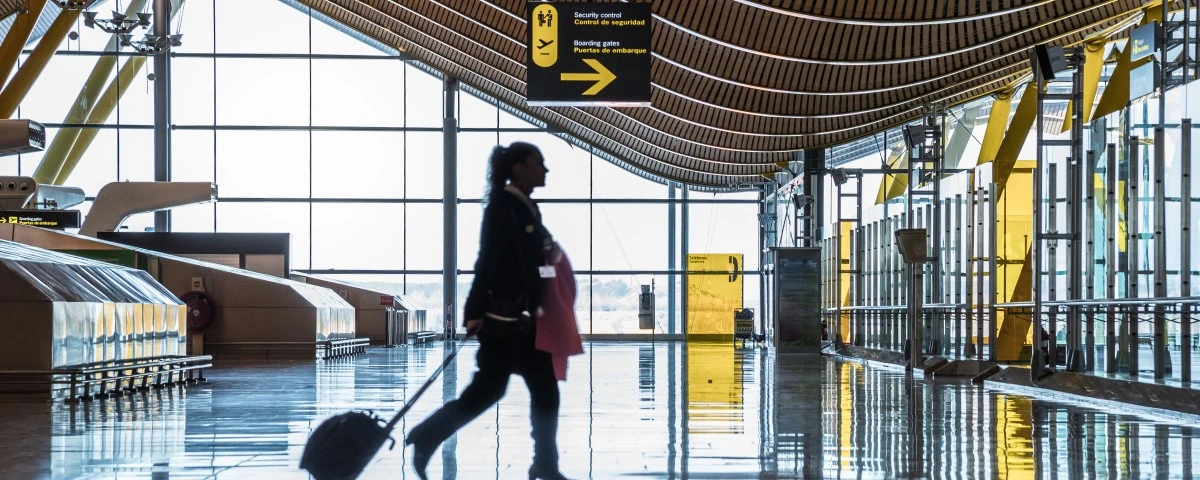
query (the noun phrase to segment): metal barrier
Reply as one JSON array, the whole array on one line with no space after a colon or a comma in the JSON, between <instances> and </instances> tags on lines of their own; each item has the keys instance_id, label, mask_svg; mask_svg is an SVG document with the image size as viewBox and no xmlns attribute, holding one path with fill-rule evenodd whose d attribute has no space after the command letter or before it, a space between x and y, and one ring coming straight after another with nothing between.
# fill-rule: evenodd
<instances>
[{"instance_id":1,"label":"metal barrier","mask_svg":"<svg viewBox=\"0 0 1200 480\"><path fill-rule=\"evenodd\" d=\"M17 380L3 380L2 385L68 385L66 403L86 402L111 395L118 396L125 392L193 382L207 381L203 374L203 369L212 367L212 357L208 355L195 356L165 356L74 365L45 370L14 370L0 371L0 377L17 377ZM46 377L39 380L19 380L28 377ZM90 388L98 384L98 391L93 395Z\"/></svg>"},{"instance_id":2,"label":"metal barrier","mask_svg":"<svg viewBox=\"0 0 1200 480\"><path fill-rule=\"evenodd\" d=\"M364 354L366 348L370 342L370 338L362 337L364 338L344 339L330 340L317 342L318 358L334 358L353 355Z\"/></svg>"},{"instance_id":3,"label":"metal barrier","mask_svg":"<svg viewBox=\"0 0 1200 480\"><path fill-rule=\"evenodd\" d=\"M438 333L431 331L419 331L408 333L409 343L414 344L423 343L435 340L438 338Z\"/></svg>"},{"instance_id":4,"label":"metal barrier","mask_svg":"<svg viewBox=\"0 0 1200 480\"><path fill-rule=\"evenodd\" d=\"M1147 375L1139 366L1139 356L1147 354L1143 361L1153 360L1155 369L1183 382L1191 382L1192 352L1200 348L1200 332L1193 334L1190 325L1192 312L1200 302L1198 297L1160 297L1136 299L1042 301L1043 311L1037 316L1035 332L1046 337L1048 332L1069 334L1072 328L1079 329L1080 345L1072 347L1069 342L1049 333L1043 352L1048 368L1063 368L1074 371L1102 371L1137 376ZM972 358L996 360L997 311L1032 315L1034 302L1009 302L983 306L951 303L925 305L922 312L925 339L921 348L926 354L965 359ZM908 318L905 305L849 306L824 309L823 314L830 328L831 340L836 344L847 342L863 347L900 352L907 350ZM1177 325L1156 336L1155 329L1144 327L1161 316L1167 325ZM1077 309L1085 319L1082 326L1072 327L1068 319L1068 308ZM1026 343L1023 348L1033 353L1034 344ZM1049 326L1064 323L1065 328L1057 329Z\"/></svg>"}]
</instances>

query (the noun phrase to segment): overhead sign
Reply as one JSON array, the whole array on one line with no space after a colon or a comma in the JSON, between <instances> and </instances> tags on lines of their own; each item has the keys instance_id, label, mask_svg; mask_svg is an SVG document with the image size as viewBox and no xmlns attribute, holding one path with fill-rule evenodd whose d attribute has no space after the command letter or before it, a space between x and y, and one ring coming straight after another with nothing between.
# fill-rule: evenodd
<instances>
[{"instance_id":1,"label":"overhead sign","mask_svg":"<svg viewBox=\"0 0 1200 480\"><path fill-rule=\"evenodd\" d=\"M75 210L0 210L0 224L16 224L53 229L79 228L81 224L81 216L79 211Z\"/></svg>"},{"instance_id":2,"label":"overhead sign","mask_svg":"<svg viewBox=\"0 0 1200 480\"><path fill-rule=\"evenodd\" d=\"M1130 51L1130 61L1137 61L1143 58L1153 55L1157 49L1158 29L1159 25L1157 22L1153 22L1137 28L1131 32L1129 45Z\"/></svg>"},{"instance_id":3,"label":"overhead sign","mask_svg":"<svg viewBox=\"0 0 1200 480\"><path fill-rule=\"evenodd\" d=\"M1129 86L1130 90L1129 97L1130 101L1136 101L1140 98L1151 94L1158 88L1160 80L1158 64L1155 62L1149 62L1132 69L1129 74Z\"/></svg>"},{"instance_id":4,"label":"overhead sign","mask_svg":"<svg viewBox=\"0 0 1200 480\"><path fill-rule=\"evenodd\" d=\"M552 106L650 106L651 10L649 3L588 3L528 2L527 7L529 51L527 62L527 100L530 105Z\"/></svg>"}]
</instances>

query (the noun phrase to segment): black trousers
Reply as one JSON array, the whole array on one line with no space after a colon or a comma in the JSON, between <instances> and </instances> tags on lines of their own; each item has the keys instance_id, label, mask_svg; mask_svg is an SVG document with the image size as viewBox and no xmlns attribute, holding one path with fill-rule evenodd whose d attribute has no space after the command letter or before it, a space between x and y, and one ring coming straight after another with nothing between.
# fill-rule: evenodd
<instances>
[{"instance_id":1,"label":"black trousers","mask_svg":"<svg viewBox=\"0 0 1200 480\"><path fill-rule=\"evenodd\" d=\"M558 451L556 441L560 395L549 353L534 349L532 334L516 338L501 337L488 333L489 325L479 334L480 347L476 356L478 368L471 382L457 399L449 402L411 430L407 438L415 444L436 446L495 404L504 396L511 374L522 376L530 392L532 435L534 442L534 464L545 471L558 471Z\"/></svg>"}]
</instances>

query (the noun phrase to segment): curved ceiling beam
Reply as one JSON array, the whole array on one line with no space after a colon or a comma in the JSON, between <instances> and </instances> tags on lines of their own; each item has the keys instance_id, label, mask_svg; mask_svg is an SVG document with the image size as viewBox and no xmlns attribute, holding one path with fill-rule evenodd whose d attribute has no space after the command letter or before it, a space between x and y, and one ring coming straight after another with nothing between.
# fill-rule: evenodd
<instances>
[{"instance_id":1,"label":"curved ceiling beam","mask_svg":"<svg viewBox=\"0 0 1200 480\"><path fill-rule=\"evenodd\" d=\"M983 42L932 54L907 57L895 57L884 59L850 60L824 59L799 57L747 48L689 29L655 14L656 20L685 32L697 38L728 48L774 60L812 65L841 66L860 66L906 64L917 62L925 62L963 54L976 50L1003 43L1044 29L1044 24L1033 25ZM1071 17L1081 15L1117 2L1122 0L1104 0L1103 2L1075 11L1064 17L1055 18L1054 22L1063 22Z\"/></svg>"},{"instance_id":2,"label":"curved ceiling beam","mask_svg":"<svg viewBox=\"0 0 1200 480\"><path fill-rule=\"evenodd\" d=\"M870 26L910 26L943 25L980 20L1013 14L1052 3L1057 0L1040 0L1027 5L1017 6L979 14L940 18L931 20L917 20L913 19L897 20L880 19L876 20L862 20L851 17L834 17L816 14L795 10L790 10L763 4L752 0L730 0L738 3L777 14L807 20L828 23L839 23L851 25ZM988 2L978 2L984 5Z\"/></svg>"},{"instance_id":3,"label":"curved ceiling beam","mask_svg":"<svg viewBox=\"0 0 1200 480\"><path fill-rule=\"evenodd\" d=\"M849 116L876 113L889 109L902 102L893 102L872 106L826 113L804 114L773 112L756 112L747 114L766 117L794 119L831 119ZM1013 52L996 57L992 55L986 63L971 65L941 76L917 84L926 84L948 79L956 75L963 75L972 70L984 69L988 70L1011 69L1015 65L1025 66L1021 59L1010 59L1023 51ZM757 92L769 92L784 95L804 95L805 93L769 88L738 82L686 66L657 55L660 60L666 60L669 64L709 79L753 90ZM466 13L454 8L442 1L436 1L431 2L445 11L466 19L492 34L497 35L505 42L522 50L522 57L529 47L509 34L482 24ZM476 0L480 3L504 14L515 22L525 25L525 21L506 9L486 0ZM1053 42L1095 28L1094 24L1090 24L1064 33L1051 36L1046 41ZM692 97L681 92L664 87L661 82L652 82L652 87L665 90L677 96ZM936 90L910 92L902 97L924 96L937 91L945 91L944 86ZM726 109L731 112L739 112L737 108L696 99L700 102ZM525 61L509 56L506 61L524 68ZM761 103L770 104L778 104L768 98ZM503 52L488 48L506 56ZM806 131L800 134L808 134L814 132ZM992 63L998 65L988 68ZM388 3L396 4L395 0Z\"/></svg>"},{"instance_id":4,"label":"curved ceiling beam","mask_svg":"<svg viewBox=\"0 0 1200 480\"><path fill-rule=\"evenodd\" d=\"M704 136L705 142L688 139L674 133L657 128L650 128L650 135L662 135L705 149L727 150L723 152L709 152L708 157L720 162L763 164L768 163L758 159L730 158L727 154L744 152L757 153L772 153L789 151L800 148L811 142L796 143L788 142L784 145L775 145L771 147L751 149L743 147L729 146L734 143L722 143L715 146L710 136ZM787 131L794 132L800 129L802 133L792 138L809 139L826 137L831 133L839 133L860 130L865 126L869 126L883 122L894 122L896 117L905 115L905 112L893 112L900 102L876 110L884 115L858 119L858 125L847 125L851 122L839 122L838 126L816 125L808 127L785 127ZM520 62L492 49L487 46L458 34L457 37L473 43L478 47L489 51L504 58L514 71L507 73L515 80L523 82L520 78L524 65ZM704 162L708 159L688 152L659 144L657 149L682 156L679 160ZM392 5L405 10L425 21L442 26L439 22L420 13L396 4L396 2L387 2ZM910 97L909 101L937 101L937 98L927 98L930 94L924 94L916 100ZM692 124L711 131L714 126L691 122ZM638 142L649 146L647 138L637 134ZM443 5L438 6L457 16L462 14ZM657 112L676 118L682 118L675 114L658 109ZM525 48L508 38L512 45ZM488 28L488 32L495 34L496 30ZM458 33L446 27L445 30ZM978 95L987 92L974 92ZM490 66L495 67L495 63L489 63ZM622 128L619 124L612 127ZM939 91L947 91L946 87Z\"/></svg>"},{"instance_id":5,"label":"curved ceiling beam","mask_svg":"<svg viewBox=\"0 0 1200 480\"><path fill-rule=\"evenodd\" d=\"M1026 46L1044 42L1073 43L1120 18L1125 11L1137 11L1137 0L1010 0L963 5L930 0L876 0L864 9L897 19L908 15L979 16L951 25L935 22L925 26L897 23L887 37L864 38L859 31L865 27L880 31L878 23L860 18L864 27L836 21L819 24L803 20L821 29L802 38L835 48L835 66L797 50L784 55L808 61L790 61L771 52L802 20L748 8L745 2L730 0L697 0L690 18L662 9L684 0L654 0L659 9L670 17L653 23L654 42L663 45L652 65L652 108L532 108L525 102L527 37L524 3L514 0L302 0L308 3L343 5L362 17L354 27L394 45L412 44L425 50L418 58L518 110L595 146L607 155L625 160L633 168L676 181L726 186L775 171L774 161L792 161L795 150L837 144L907 122L919 115L918 104L930 102L958 103L1002 88L1027 70L1020 55ZM832 3L817 8L819 14L835 17L854 8ZM1007 14L982 9L1003 4ZM883 52L874 46L884 40L892 41Z\"/></svg>"},{"instance_id":6,"label":"curved ceiling beam","mask_svg":"<svg viewBox=\"0 0 1200 480\"><path fill-rule=\"evenodd\" d=\"M988 62L981 64L968 64L947 73L937 74L933 77L920 78L892 86L842 89L829 91L801 90L793 88L781 88L735 80L710 73L702 69L687 65L658 53L653 53L655 58L688 72L711 80L757 91L776 93L781 95L798 96L814 95L819 96L845 96L860 97L864 94L895 92L902 89L923 86L945 80L951 77L963 74L991 63L1023 53L1023 50L1018 52L1009 52L1000 56L988 55ZM767 115L778 115L782 118L825 118L864 113L869 113L872 108L855 110L845 110L815 114L763 113ZM525 25L525 21L505 8L486 0L477 0L478 2L504 14L515 22ZM506 42L523 49L529 48L511 34L491 27L486 27L488 31L501 36ZM1094 24L1090 24L1041 41L1053 41L1079 31L1094 28ZM448 11L460 16L471 18L469 14L457 10L440 1L434 3ZM1097 6L1075 12L1069 16L1058 18L1056 22L1065 23L1070 17L1090 12ZM905 78L903 76L881 71L877 78ZM1108 5L1122 0L1106 0L1102 5ZM1131 12L1137 14L1141 10L1134 8ZM876 105L875 110L888 107ZM655 87L659 87L662 83L651 83ZM1024 33L1031 33L1035 30L1027 29ZM523 60L513 59L519 63L524 64ZM1043 30L1050 25L1042 25Z\"/></svg>"}]
</instances>

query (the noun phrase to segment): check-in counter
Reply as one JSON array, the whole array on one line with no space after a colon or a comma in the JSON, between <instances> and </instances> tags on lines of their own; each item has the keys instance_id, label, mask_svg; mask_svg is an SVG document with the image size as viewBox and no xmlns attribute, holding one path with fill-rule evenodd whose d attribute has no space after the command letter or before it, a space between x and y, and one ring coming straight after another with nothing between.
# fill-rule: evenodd
<instances>
[{"instance_id":1,"label":"check-in counter","mask_svg":"<svg viewBox=\"0 0 1200 480\"><path fill-rule=\"evenodd\" d=\"M424 330L425 311L408 297L379 289L373 289L337 280L292 272L291 278L310 284L331 289L355 307L355 331L357 336L369 338L372 345L387 345L391 346L408 343L408 332Z\"/></svg>"},{"instance_id":2,"label":"check-in counter","mask_svg":"<svg viewBox=\"0 0 1200 480\"><path fill-rule=\"evenodd\" d=\"M0 372L27 371L46 371L77 366L185 354L186 308L174 295L144 271L68 255L0 239L0 336ZM32 390L49 389L49 384L31 384Z\"/></svg>"},{"instance_id":3,"label":"check-in counter","mask_svg":"<svg viewBox=\"0 0 1200 480\"><path fill-rule=\"evenodd\" d=\"M189 352L209 354L217 358L233 356L265 357L319 357L330 351L321 346L329 341L355 339L354 308L336 293L327 288L217 264L142 249L73 234L17 225L0 225L0 238L53 250L69 251L74 254L131 263L144 270L176 297L201 289L209 301L215 318L202 332L192 332L193 348Z\"/></svg>"}]
</instances>

